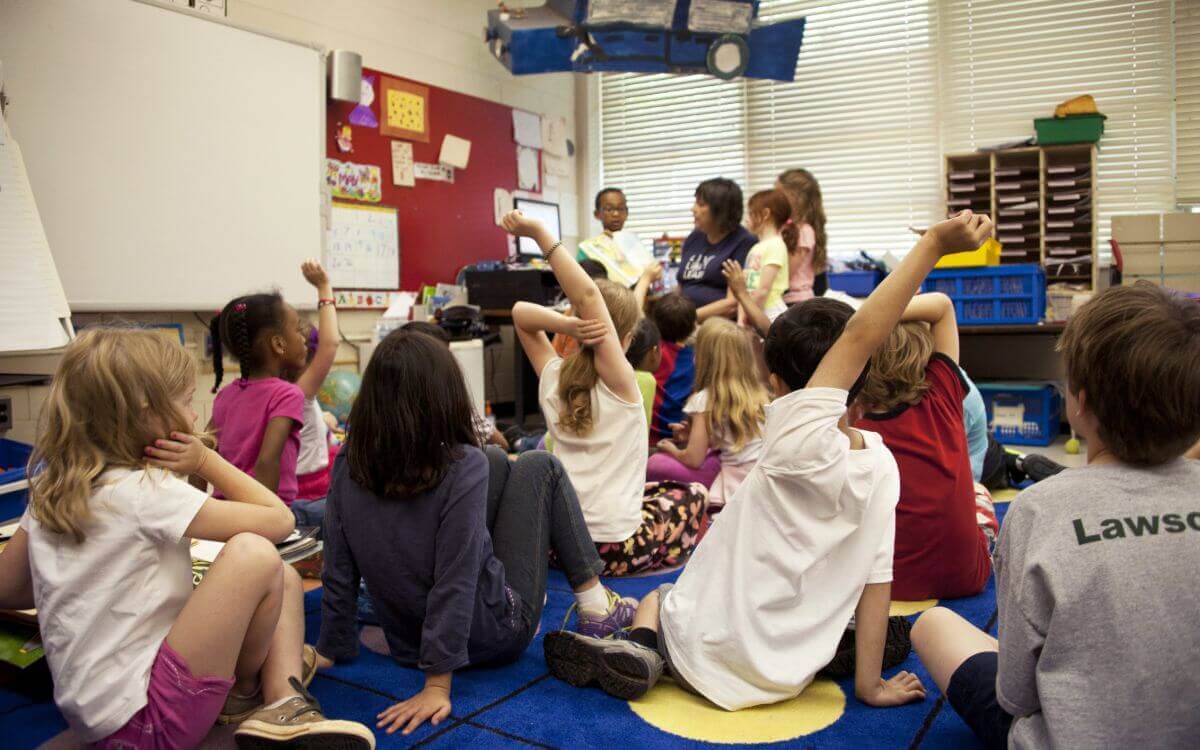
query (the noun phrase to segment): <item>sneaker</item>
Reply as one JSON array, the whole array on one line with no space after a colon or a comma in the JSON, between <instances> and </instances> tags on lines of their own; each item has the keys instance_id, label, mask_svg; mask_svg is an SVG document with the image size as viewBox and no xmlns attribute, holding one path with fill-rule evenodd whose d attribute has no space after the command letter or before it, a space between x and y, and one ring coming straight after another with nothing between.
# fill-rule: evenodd
<instances>
[{"instance_id":1,"label":"sneaker","mask_svg":"<svg viewBox=\"0 0 1200 750\"><path fill-rule=\"evenodd\" d=\"M579 610L576 631L582 635L601 639L607 638L631 625L639 603L635 598L621 598L611 590L607 590L608 604L608 609L602 617Z\"/></svg>"},{"instance_id":2,"label":"sneaker","mask_svg":"<svg viewBox=\"0 0 1200 750\"><path fill-rule=\"evenodd\" d=\"M1019 462L1023 470L1032 481L1036 483L1061 472L1067 468L1043 455L1035 454L1026 454Z\"/></svg>"},{"instance_id":3,"label":"sneaker","mask_svg":"<svg viewBox=\"0 0 1200 750\"><path fill-rule=\"evenodd\" d=\"M287 747L309 750L375 750L375 737L371 729L357 722L326 719L322 713L318 702L294 676L289 683L299 693L278 706L261 708L244 721L233 736L240 750L264 750Z\"/></svg>"},{"instance_id":4,"label":"sneaker","mask_svg":"<svg viewBox=\"0 0 1200 750\"><path fill-rule=\"evenodd\" d=\"M888 620L882 666L884 670L897 666L906 659L911 651L911 623L903 616L891 616ZM832 660L820 671L821 675L835 679L851 678L855 673L856 653L855 631L847 630L843 635Z\"/></svg>"},{"instance_id":5,"label":"sneaker","mask_svg":"<svg viewBox=\"0 0 1200 750\"><path fill-rule=\"evenodd\" d=\"M239 723L261 708L263 701L261 685L252 695L246 696L238 695L231 690L226 699L225 704L216 722L223 725ZM303 687L307 688L311 682L316 672L316 648L304 643L302 655L302 673L300 681Z\"/></svg>"},{"instance_id":6,"label":"sneaker","mask_svg":"<svg viewBox=\"0 0 1200 750\"><path fill-rule=\"evenodd\" d=\"M566 631L548 633L543 642L544 653L551 675L576 687L583 687L595 682L608 694L624 700L635 700L644 695L660 678L664 668L664 660L658 652L626 640L604 640Z\"/></svg>"}]
</instances>

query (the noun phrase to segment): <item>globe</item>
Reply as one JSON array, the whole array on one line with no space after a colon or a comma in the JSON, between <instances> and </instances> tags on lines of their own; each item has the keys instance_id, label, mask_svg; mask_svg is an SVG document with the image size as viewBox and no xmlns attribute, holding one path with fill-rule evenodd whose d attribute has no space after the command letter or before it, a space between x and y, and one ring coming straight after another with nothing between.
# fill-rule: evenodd
<instances>
[{"instance_id":1,"label":"globe","mask_svg":"<svg viewBox=\"0 0 1200 750\"><path fill-rule=\"evenodd\" d=\"M335 370L328 375L317 395L318 403L322 409L334 415L340 423L344 424L347 420L352 406L361 386L361 376L355 372Z\"/></svg>"}]
</instances>

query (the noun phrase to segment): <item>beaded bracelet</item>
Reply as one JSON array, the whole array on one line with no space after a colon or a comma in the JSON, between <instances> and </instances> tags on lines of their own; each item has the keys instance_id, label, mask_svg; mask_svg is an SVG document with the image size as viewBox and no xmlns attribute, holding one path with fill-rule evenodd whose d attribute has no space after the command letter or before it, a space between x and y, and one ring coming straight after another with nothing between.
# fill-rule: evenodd
<instances>
[{"instance_id":1,"label":"beaded bracelet","mask_svg":"<svg viewBox=\"0 0 1200 750\"><path fill-rule=\"evenodd\" d=\"M327 305L335 305L335 299L329 298L318 299L318 309Z\"/></svg>"},{"instance_id":2,"label":"beaded bracelet","mask_svg":"<svg viewBox=\"0 0 1200 750\"><path fill-rule=\"evenodd\" d=\"M549 262L554 252L561 248L563 245L563 241L556 241L552 246L544 255L544 261Z\"/></svg>"}]
</instances>

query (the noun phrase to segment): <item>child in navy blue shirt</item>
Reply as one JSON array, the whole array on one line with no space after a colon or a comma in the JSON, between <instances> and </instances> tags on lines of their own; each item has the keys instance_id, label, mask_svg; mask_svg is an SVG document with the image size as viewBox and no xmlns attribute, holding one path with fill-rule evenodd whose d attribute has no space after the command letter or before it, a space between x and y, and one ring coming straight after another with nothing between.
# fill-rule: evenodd
<instances>
[{"instance_id":1,"label":"child in navy blue shirt","mask_svg":"<svg viewBox=\"0 0 1200 750\"><path fill-rule=\"evenodd\" d=\"M358 639L356 616L359 582L365 579L392 657L425 672L425 689L379 714L379 727L408 734L427 720L436 725L449 716L452 673L466 666L512 662L527 648L537 631L545 598L549 552L553 550L574 590L579 610L578 631L604 638L629 624L637 601L620 599L600 584L597 574L603 567L562 464L548 454L534 451L512 464L499 449L480 450L472 422L472 410L461 371L445 344L426 334L401 328L388 336L374 352L352 412L346 449L335 463L325 519L322 621L318 650L322 667L357 656Z\"/></svg>"}]
</instances>

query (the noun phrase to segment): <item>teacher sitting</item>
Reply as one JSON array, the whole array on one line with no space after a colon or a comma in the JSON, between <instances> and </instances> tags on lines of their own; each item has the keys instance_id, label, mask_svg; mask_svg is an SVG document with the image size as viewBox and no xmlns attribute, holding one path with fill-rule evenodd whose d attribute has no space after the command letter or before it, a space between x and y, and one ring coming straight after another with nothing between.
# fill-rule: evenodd
<instances>
[{"instance_id":1,"label":"teacher sitting","mask_svg":"<svg viewBox=\"0 0 1200 750\"><path fill-rule=\"evenodd\" d=\"M731 258L744 266L749 249L756 243L756 237L740 224L743 214L743 193L734 181L722 177L703 181L697 188L692 212L696 229L687 237L683 245L680 268L677 276L681 292L696 305L698 323L715 316L733 317L738 307L735 299L726 299L727 285L722 272L722 264Z\"/></svg>"}]
</instances>

